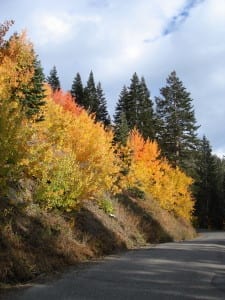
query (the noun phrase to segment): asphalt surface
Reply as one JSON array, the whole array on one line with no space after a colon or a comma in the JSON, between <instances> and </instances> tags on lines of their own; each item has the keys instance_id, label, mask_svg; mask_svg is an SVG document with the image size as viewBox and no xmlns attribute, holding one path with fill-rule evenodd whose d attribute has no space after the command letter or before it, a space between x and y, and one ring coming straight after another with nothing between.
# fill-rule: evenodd
<instances>
[{"instance_id":1,"label":"asphalt surface","mask_svg":"<svg viewBox=\"0 0 225 300\"><path fill-rule=\"evenodd\" d=\"M89 264L84 267L76 269L61 275L61 277L44 283L37 283L28 288L18 289L2 295L0 299L9 300L43 300L104 299L108 300L145 299L168 299L197 299L212 300L225 299L225 232L213 232L209 233L202 233L201 236L194 240L178 243L171 243L161 244L148 248L129 251L123 254L116 256L111 256L100 262Z\"/></svg>"}]
</instances>

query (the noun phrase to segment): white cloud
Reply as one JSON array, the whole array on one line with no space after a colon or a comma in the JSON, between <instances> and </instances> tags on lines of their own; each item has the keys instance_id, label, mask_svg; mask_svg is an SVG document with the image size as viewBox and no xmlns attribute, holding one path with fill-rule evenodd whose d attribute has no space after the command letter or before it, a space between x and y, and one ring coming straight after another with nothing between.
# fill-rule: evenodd
<instances>
[{"instance_id":1,"label":"white cloud","mask_svg":"<svg viewBox=\"0 0 225 300\"><path fill-rule=\"evenodd\" d=\"M173 15L178 13L185 1L181 0L170 1L170 5L166 4L165 0L157 1L128 1L130 2L114 0L116 1L111 1L104 13L100 14L101 21L96 28L94 35L90 37L89 45L92 45L92 50L98 62L96 69L102 69L103 76L110 78L121 77L126 71L126 77L129 72L134 72L136 67L147 57L143 56L146 49L144 42L158 38L161 34L165 25ZM105 68L102 68L103 64Z\"/></svg>"},{"instance_id":2,"label":"white cloud","mask_svg":"<svg viewBox=\"0 0 225 300\"><path fill-rule=\"evenodd\" d=\"M76 14L70 14L66 12L57 13L57 14L48 13L44 13L35 15L33 21L38 44L41 46L49 45L50 46L63 44L72 40L78 35L81 30L83 25L88 23L92 24L100 22L100 18L97 16L88 16Z\"/></svg>"},{"instance_id":3,"label":"white cloud","mask_svg":"<svg viewBox=\"0 0 225 300\"><path fill-rule=\"evenodd\" d=\"M38 46L43 46L48 44L52 45L53 44L60 44L69 39L71 35L73 26L73 22L71 16L66 14L60 14L56 15L44 13L45 14L40 15L40 14L35 16L34 20L34 24L36 39L35 41Z\"/></svg>"}]
</instances>

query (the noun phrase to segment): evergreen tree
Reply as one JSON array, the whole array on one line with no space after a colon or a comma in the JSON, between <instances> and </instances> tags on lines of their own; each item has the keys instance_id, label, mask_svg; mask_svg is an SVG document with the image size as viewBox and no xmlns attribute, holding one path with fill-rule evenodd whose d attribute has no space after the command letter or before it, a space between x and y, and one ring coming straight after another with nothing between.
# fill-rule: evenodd
<instances>
[{"instance_id":1,"label":"evergreen tree","mask_svg":"<svg viewBox=\"0 0 225 300\"><path fill-rule=\"evenodd\" d=\"M103 90L100 82L98 83L96 88L93 72L91 71L89 75L89 76L86 87L84 89L84 96L82 106L90 113L94 113L95 115L96 121L102 122L102 123L106 126L110 125L111 121L110 122L110 117L107 110L107 105Z\"/></svg>"},{"instance_id":2,"label":"evergreen tree","mask_svg":"<svg viewBox=\"0 0 225 300\"><path fill-rule=\"evenodd\" d=\"M225 167L225 163L224 159L221 159L215 155L213 155L213 163L211 181L211 198L209 204L209 226L207 227L218 229L224 229L225 221L225 198L224 189Z\"/></svg>"},{"instance_id":3,"label":"evergreen tree","mask_svg":"<svg viewBox=\"0 0 225 300\"><path fill-rule=\"evenodd\" d=\"M140 93L141 97L139 98L138 113L137 127L139 131L146 140L148 138L153 140L155 137L155 120L153 108L153 103L151 99L150 98L150 93L145 82L144 76L143 78L142 76L140 83Z\"/></svg>"},{"instance_id":4,"label":"evergreen tree","mask_svg":"<svg viewBox=\"0 0 225 300\"><path fill-rule=\"evenodd\" d=\"M129 128L127 122L126 117L124 112L122 112L122 114L120 116L120 120L116 127L114 133L115 131L114 141L123 145L126 145L127 140L129 133Z\"/></svg>"},{"instance_id":5,"label":"evergreen tree","mask_svg":"<svg viewBox=\"0 0 225 300\"><path fill-rule=\"evenodd\" d=\"M87 84L84 90L84 100L83 107L90 113L95 113L98 111L100 104L98 98L97 92L95 84L93 72L91 71L88 79Z\"/></svg>"},{"instance_id":6,"label":"evergreen tree","mask_svg":"<svg viewBox=\"0 0 225 300\"><path fill-rule=\"evenodd\" d=\"M120 123L121 119L122 112L123 113L125 113L125 104L127 100L126 100L128 96L128 90L126 86L124 85L118 99L115 110L114 119L115 126Z\"/></svg>"},{"instance_id":7,"label":"evergreen tree","mask_svg":"<svg viewBox=\"0 0 225 300\"><path fill-rule=\"evenodd\" d=\"M142 95L139 93L141 93L140 86L140 82L137 74L135 73L134 73L131 79L131 83L128 90L129 90L128 96L126 99L124 107L125 107L125 112L128 125L130 130L137 126L138 124L138 108L140 103L140 99Z\"/></svg>"},{"instance_id":8,"label":"evergreen tree","mask_svg":"<svg viewBox=\"0 0 225 300\"><path fill-rule=\"evenodd\" d=\"M45 91L43 84L45 80L45 78L41 64L40 60L38 60L37 56L34 56L34 61L33 65L34 69L34 75L29 86L26 87L24 92L25 96L23 100L22 99L22 104L25 109L27 117L29 118L33 116L36 116L36 120L38 121L43 120L43 115L40 114L40 109L45 103L44 99L45 95L44 93Z\"/></svg>"},{"instance_id":9,"label":"evergreen tree","mask_svg":"<svg viewBox=\"0 0 225 300\"><path fill-rule=\"evenodd\" d=\"M194 188L194 192L196 200L195 209L195 213L198 218L198 225L202 228L207 228L209 221L209 209L211 200L212 190L212 177L213 163L212 152L210 144L206 137L204 136L200 143L197 154L196 168L196 172Z\"/></svg>"},{"instance_id":10,"label":"evergreen tree","mask_svg":"<svg viewBox=\"0 0 225 300\"><path fill-rule=\"evenodd\" d=\"M213 156L210 144L205 135L200 142L198 149L196 167L196 171L195 182L193 187L194 195L196 200L195 209L195 215L198 221L198 226L201 228L213 228L222 229L224 225L225 217L225 193L224 189L225 169L225 161L214 155Z\"/></svg>"},{"instance_id":11,"label":"evergreen tree","mask_svg":"<svg viewBox=\"0 0 225 300\"><path fill-rule=\"evenodd\" d=\"M160 89L161 97L156 97L156 106L157 128L156 127L158 141L164 154L174 166L179 166L186 171L190 170L193 166L189 166L193 160L193 156L195 152L198 141L197 136L197 130L200 126L196 126L196 121L194 111L192 105L192 100L190 97L190 93L188 93L182 83L177 76L174 70L167 79L167 86Z\"/></svg>"},{"instance_id":12,"label":"evergreen tree","mask_svg":"<svg viewBox=\"0 0 225 300\"><path fill-rule=\"evenodd\" d=\"M61 87L60 84L59 78L57 72L56 66L53 66L52 70L50 72L48 77L47 78L47 83L49 83L50 87L51 85L53 91L56 92L54 91L60 90Z\"/></svg>"},{"instance_id":13,"label":"evergreen tree","mask_svg":"<svg viewBox=\"0 0 225 300\"><path fill-rule=\"evenodd\" d=\"M115 140L116 142L120 142L124 144L125 144L127 136L128 136L129 129L126 117L125 106L126 101L127 103L128 94L128 90L126 86L123 86L121 93L120 93L118 101L116 105L114 117L114 124ZM125 134L122 132L121 131L127 132ZM125 130L124 128L125 126Z\"/></svg>"},{"instance_id":14,"label":"evergreen tree","mask_svg":"<svg viewBox=\"0 0 225 300\"><path fill-rule=\"evenodd\" d=\"M118 128L120 128L122 118L122 114L124 113L126 118L126 122L129 130L132 130L135 126L146 140L147 138L154 139L154 120L153 103L150 98L150 93L143 77L139 80L138 76L135 72L131 79L131 83L128 89L124 87L120 94L115 113L114 117L114 121L116 129L115 132L118 133Z\"/></svg>"},{"instance_id":15,"label":"evergreen tree","mask_svg":"<svg viewBox=\"0 0 225 300\"><path fill-rule=\"evenodd\" d=\"M110 124L111 123L109 114L107 110L107 104L101 85L100 81L97 85L96 91L98 99L99 105L99 106L96 112L96 120L102 122L105 126L109 126Z\"/></svg>"},{"instance_id":16,"label":"evergreen tree","mask_svg":"<svg viewBox=\"0 0 225 300\"><path fill-rule=\"evenodd\" d=\"M84 107L84 90L80 74L78 73L77 73L73 81L71 90L71 94L75 100L77 104Z\"/></svg>"}]
</instances>

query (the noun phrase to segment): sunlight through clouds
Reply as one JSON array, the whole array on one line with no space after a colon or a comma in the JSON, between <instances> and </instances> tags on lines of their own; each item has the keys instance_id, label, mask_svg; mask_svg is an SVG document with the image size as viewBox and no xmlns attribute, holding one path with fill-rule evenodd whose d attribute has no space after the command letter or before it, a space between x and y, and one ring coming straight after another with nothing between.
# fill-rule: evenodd
<instances>
[{"instance_id":1,"label":"sunlight through clouds","mask_svg":"<svg viewBox=\"0 0 225 300\"><path fill-rule=\"evenodd\" d=\"M71 35L73 27L73 21L70 15L63 14L58 16L49 14L45 14L40 17L36 18L39 19L39 20L37 24L36 33L38 38L37 40L40 45L44 45L53 43L55 44L59 44L68 39L72 36Z\"/></svg>"}]
</instances>

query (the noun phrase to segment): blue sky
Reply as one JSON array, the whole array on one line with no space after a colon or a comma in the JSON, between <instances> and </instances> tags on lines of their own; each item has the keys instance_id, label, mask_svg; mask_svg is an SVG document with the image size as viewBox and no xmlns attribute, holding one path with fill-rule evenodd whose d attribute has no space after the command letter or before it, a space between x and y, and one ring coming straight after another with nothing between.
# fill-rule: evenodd
<instances>
[{"instance_id":1,"label":"blue sky","mask_svg":"<svg viewBox=\"0 0 225 300\"><path fill-rule=\"evenodd\" d=\"M221 155L225 154L225 38L225 0L96 0L41 0L37 1L23 0L0 0L0 16L1 22L7 19L14 19L15 23L11 32L26 29L29 37L33 43L40 58L46 74L48 74L53 65L56 65L62 86L66 90L71 88L72 81L76 73L79 72L85 85L90 71L93 70L96 82L101 81L108 103L109 110L112 116L120 92L124 84L129 85L132 74L136 71L139 76L144 76L146 80L152 96L157 96L161 87L165 85L166 78L172 70L176 70L178 75L193 98L193 103L198 123L201 127L199 131L201 137L204 133L211 142L214 152Z\"/></svg>"}]
</instances>

